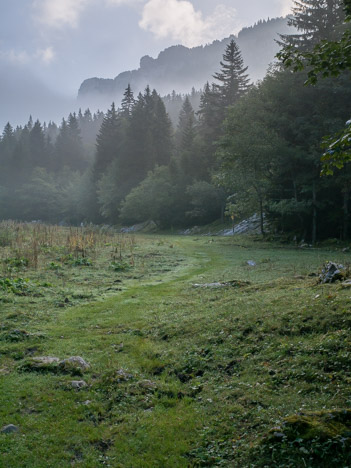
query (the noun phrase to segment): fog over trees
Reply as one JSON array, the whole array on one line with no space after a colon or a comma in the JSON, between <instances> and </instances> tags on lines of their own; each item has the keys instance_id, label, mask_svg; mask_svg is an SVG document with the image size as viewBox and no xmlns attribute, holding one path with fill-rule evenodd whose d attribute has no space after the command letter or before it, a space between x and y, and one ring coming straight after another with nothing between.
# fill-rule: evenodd
<instances>
[{"instance_id":1,"label":"fog over trees","mask_svg":"<svg viewBox=\"0 0 351 468\"><path fill-rule=\"evenodd\" d=\"M132 84L127 84L120 102L111 103L108 111L91 113L89 109L70 114L58 124L29 120L26 125L13 128L10 122L4 127L0 142L0 217L27 220L39 219L46 222L129 224L152 220L165 229L209 223L223 218L226 211L233 213L239 219L260 212L262 233L265 217L274 232L312 241L328 237L348 238L350 231L350 201L351 181L349 165L337 170L332 177L321 177L321 142L324 136L341 131L350 117L351 87L349 70L320 80L313 87L305 86L309 68L294 73L279 63L271 68L263 80L255 84L250 81L250 72L236 39L232 38L226 45L211 80L188 94L173 93L163 96L148 86L135 96ZM296 2L291 22L293 35L281 35L279 42L283 51L290 47L310 51L321 39L338 40L350 25L346 22L342 1L303 0Z\"/></svg>"}]
</instances>

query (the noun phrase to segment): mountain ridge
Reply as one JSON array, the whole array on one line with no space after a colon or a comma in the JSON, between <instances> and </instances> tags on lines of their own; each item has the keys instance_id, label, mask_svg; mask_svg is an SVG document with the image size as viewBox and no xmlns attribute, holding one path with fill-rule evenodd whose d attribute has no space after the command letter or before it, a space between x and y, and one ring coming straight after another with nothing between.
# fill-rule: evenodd
<instances>
[{"instance_id":1,"label":"mountain ridge","mask_svg":"<svg viewBox=\"0 0 351 468\"><path fill-rule=\"evenodd\" d=\"M121 98L126 87L129 83L135 93L141 92L148 84L162 95L168 94L175 90L181 93L189 93L192 88L201 89L207 81L212 81L212 75L218 70L220 60L227 44L233 38L237 41L245 63L248 67L248 72L252 81L256 81L263 78L269 65L280 48L275 41L279 34L286 34L292 32L287 23L288 16L271 19L258 21L255 25L244 28L236 36L232 35L221 40L216 40L211 43L191 48L180 45L171 46L160 52L156 59L147 55L140 58L140 66L137 70L123 71L114 78L89 78L83 81L78 92L78 101L82 106L103 107L109 106L113 100L118 102Z\"/></svg>"}]
</instances>

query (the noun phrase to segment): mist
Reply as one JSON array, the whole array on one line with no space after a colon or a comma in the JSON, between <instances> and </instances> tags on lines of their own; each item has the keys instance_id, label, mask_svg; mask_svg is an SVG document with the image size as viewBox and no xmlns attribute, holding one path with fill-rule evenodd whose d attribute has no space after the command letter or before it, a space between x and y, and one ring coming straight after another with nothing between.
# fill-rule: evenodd
<instances>
[{"instance_id":1,"label":"mist","mask_svg":"<svg viewBox=\"0 0 351 468\"><path fill-rule=\"evenodd\" d=\"M8 64L0 63L1 70L0 79L0 99L1 103L0 122L1 129L8 121L14 126L26 124L31 115L34 120L38 119L46 122L53 121L60 122L63 117L68 115L69 112L74 111L77 105L75 97L61 93L59 89L53 90L45 83L34 76L30 71L14 66Z\"/></svg>"}]
</instances>

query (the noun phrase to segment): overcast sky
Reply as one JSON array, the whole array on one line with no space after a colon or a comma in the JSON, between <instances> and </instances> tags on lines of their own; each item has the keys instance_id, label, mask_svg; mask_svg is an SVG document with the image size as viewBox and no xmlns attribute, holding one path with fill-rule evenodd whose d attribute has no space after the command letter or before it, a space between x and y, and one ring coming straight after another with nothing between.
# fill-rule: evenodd
<instances>
[{"instance_id":1,"label":"overcast sky","mask_svg":"<svg viewBox=\"0 0 351 468\"><path fill-rule=\"evenodd\" d=\"M289 14L293 0L0 0L0 98L6 98L10 103L12 89L18 89L25 77L30 88L30 83L67 97L76 96L79 86L84 79L95 76L112 78L123 71L138 68L140 59L144 55L157 56L160 51L171 45L180 44L190 47L211 42L216 39L222 39L259 20Z\"/></svg>"}]
</instances>

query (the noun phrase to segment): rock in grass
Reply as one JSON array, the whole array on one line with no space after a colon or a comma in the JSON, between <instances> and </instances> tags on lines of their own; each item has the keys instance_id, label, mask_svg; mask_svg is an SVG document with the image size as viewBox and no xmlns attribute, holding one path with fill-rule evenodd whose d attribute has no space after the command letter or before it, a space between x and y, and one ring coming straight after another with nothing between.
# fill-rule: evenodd
<instances>
[{"instance_id":1,"label":"rock in grass","mask_svg":"<svg viewBox=\"0 0 351 468\"><path fill-rule=\"evenodd\" d=\"M40 372L63 373L75 375L82 375L83 371L87 370L90 366L82 357L78 356L73 356L69 358L62 360L56 357L48 356L42 356L40 357L34 357L26 361L20 366L20 370L28 372L35 371Z\"/></svg>"},{"instance_id":2,"label":"rock in grass","mask_svg":"<svg viewBox=\"0 0 351 468\"><path fill-rule=\"evenodd\" d=\"M72 387L73 388L79 390L88 386L88 384L83 380L76 381L75 379L75 381L71 381L70 383Z\"/></svg>"},{"instance_id":3,"label":"rock in grass","mask_svg":"<svg viewBox=\"0 0 351 468\"><path fill-rule=\"evenodd\" d=\"M59 365L60 359L56 357L48 356L42 356L40 357L34 357L23 362L19 369L19 370L27 372L43 372L58 373L59 369Z\"/></svg>"},{"instance_id":4,"label":"rock in grass","mask_svg":"<svg viewBox=\"0 0 351 468\"><path fill-rule=\"evenodd\" d=\"M345 267L343 265L334 263L335 262L326 262L322 270L322 272L319 278L320 278L320 282L324 284L327 283L333 283L336 281L340 280L345 279L346 275Z\"/></svg>"},{"instance_id":5,"label":"rock in grass","mask_svg":"<svg viewBox=\"0 0 351 468\"><path fill-rule=\"evenodd\" d=\"M62 360L59 364L60 368L64 371L66 372L70 372L75 370L79 370L81 372L86 370L89 369L90 365L83 358L79 356L73 356L69 358Z\"/></svg>"},{"instance_id":6,"label":"rock in grass","mask_svg":"<svg viewBox=\"0 0 351 468\"><path fill-rule=\"evenodd\" d=\"M43 356L41 357L36 357L32 358L33 361L38 363L39 364L45 365L49 364L58 363L60 362L60 359L56 357L47 356Z\"/></svg>"},{"instance_id":7,"label":"rock in grass","mask_svg":"<svg viewBox=\"0 0 351 468\"><path fill-rule=\"evenodd\" d=\"M196 288L200 288L217 289L224 288L229 286L229 284L225 283L217 282L215 283L195 284L193 284L193 287Z\"/></svg>"},{"instance_id":8,"label":"rock in grass","mask_svg":"<svg viewBox=\"0 0 351 468\"><path fill-rule=\"evenodd\" d=\"M2 433L7 434L14 433L18 433L19 431L19 427L12 424L11 424L4 426L0 431Z\"/></svg>"},{"instance_id":9,"label":"rock in grass","mask_svg":"<svg viewBox=\"0 0 351 468\"><path fill-rule=\"evenodd\" d=\"M192 286L195 288L214 289L218 289L230 287L240 287L249 286L251 283L247 281L235 280L230 280L232 281L222 282L207 283L201 284L193 284Z\"/></svg>"}]
</instances>

